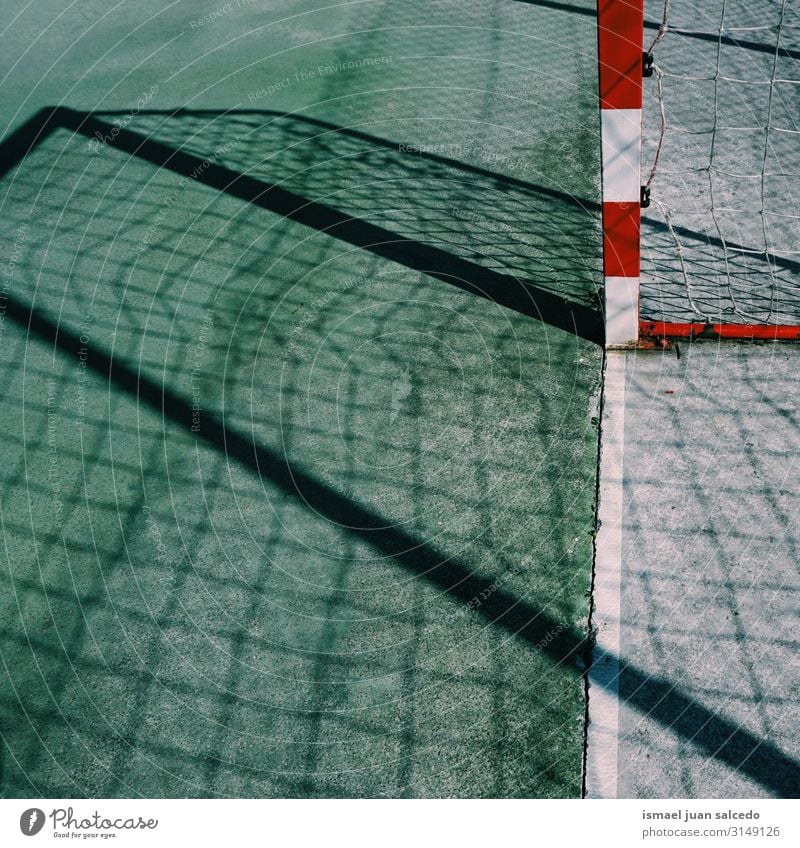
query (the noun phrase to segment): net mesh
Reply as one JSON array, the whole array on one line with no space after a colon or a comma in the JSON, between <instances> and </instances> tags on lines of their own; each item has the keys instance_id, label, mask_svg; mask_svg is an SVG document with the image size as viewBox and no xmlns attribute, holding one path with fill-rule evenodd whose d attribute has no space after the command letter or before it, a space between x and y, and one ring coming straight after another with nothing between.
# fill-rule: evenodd
<instances>
[{"instance_id":1,"label":"net mesh","mask_svg":"<svg viewBox=\"0 0 800 848\"><path fill-rule=\"evenodd\" d=\"M642 220L642 282L640 314L643 321L691 322L756 325L800 325L800 217L797 204L800 168L800 4L783 0L706 0L701 5L689 0L653 0L646 4L646 30L655 59L654 79L645 80L643 124L643 163L653 200Z\"/></svg>"}]
</instances>

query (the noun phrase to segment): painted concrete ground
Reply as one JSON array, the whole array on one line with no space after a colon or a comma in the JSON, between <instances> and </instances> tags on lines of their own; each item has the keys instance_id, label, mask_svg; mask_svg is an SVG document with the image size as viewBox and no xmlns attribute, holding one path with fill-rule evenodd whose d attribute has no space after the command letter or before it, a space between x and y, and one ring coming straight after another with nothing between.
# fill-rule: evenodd
<instances>
[{"instance_id":1,"label":"painted concrete ground","mask_svg":"<svg viewBox=\"0 0 800 848\"><path fill-rule=\"evenodd\" d=\"M619 796L624 797L724 798L797 797L800 792L800 747L797 734L800 667L798 660L798 447L800 440L796 394L797 346L698 343L681 346L681 359L674 352L628 355L625 431L626 451L621 652L623 661L620 689ZM671 682L666 698L675 700L673 721L659 722L631 705L643 673Z\"/></svg>"},{"instance_id":2,"label":"painted concrete ground","mask_svg":"<svg viewBox=\"0 0 800 848\"><path fill-rule=\"evenodd\" d=\"M4 436L2 448L1 790L4 796L577 796L580 791L584 704L581 676L592 549L600 347L597 343L598 151L593 4L461 3L356 2L319 10L305 0L290 3L5 5L3 112L6 166L1 182L5 298L0 344Z\"/></svg>"}]
</instances>

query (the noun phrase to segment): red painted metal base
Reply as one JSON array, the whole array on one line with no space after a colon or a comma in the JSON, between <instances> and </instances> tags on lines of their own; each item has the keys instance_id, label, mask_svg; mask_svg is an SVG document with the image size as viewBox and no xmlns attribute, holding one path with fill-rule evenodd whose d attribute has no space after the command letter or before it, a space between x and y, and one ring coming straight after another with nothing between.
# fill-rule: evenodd
<instances>
[{"instance_id":1,"label":"red painted metal base","mask_svg":"<svg viewBox=\"0 0 800 848\"><path fill-rule=\"evenodd\" d=\"M640 338L697 338L701 337L731 339L791 340L800 341L800 326L788 325L762 325L728 324L685 323L641 320L639 324Z\"/></svg>"}]
</instances>

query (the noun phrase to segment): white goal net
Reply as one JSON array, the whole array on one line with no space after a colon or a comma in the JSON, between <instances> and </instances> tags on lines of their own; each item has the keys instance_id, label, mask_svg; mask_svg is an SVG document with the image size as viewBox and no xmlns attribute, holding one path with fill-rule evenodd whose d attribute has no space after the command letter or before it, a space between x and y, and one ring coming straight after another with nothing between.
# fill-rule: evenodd
<instances>
[{"instance_id":1,"label":"white goal net","mask_svg":"<svg viewBox=\"0 0 800 848\"><path fill-rule=\"evenodd\" d=\"M668 323L675 334L698 332L698 324L724 325L732 336L744 327L781 327L788 338L800 322L800 0L647 0L645 7L645 49L650 44L656 73L644 82L643 143L643 178L652 191L652 202L642 215L642 274L640 312L643 333L660 334Z\"/></svg>"}]
</instances>

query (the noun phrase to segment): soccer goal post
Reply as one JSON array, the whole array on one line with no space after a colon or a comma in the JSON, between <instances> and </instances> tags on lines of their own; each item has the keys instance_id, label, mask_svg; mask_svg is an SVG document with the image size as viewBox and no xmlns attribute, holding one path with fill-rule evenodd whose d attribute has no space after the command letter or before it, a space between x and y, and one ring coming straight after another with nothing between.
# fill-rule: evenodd
<instances>
[{"instance_id":1,"label":"soccer goal post","mask_svg":"<svg viewBox=\"0 0 800 848\"><path fill-rule=\"evenodd\" d=\"M800 339L800 205L795 195L800 189L800 4L791 0L635 0L598 0L598 40L603 172L603 237L607 344L623 345L650 338L711 336L733 338Z\"/></svg>"}]
</instances>

